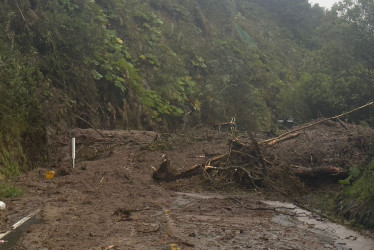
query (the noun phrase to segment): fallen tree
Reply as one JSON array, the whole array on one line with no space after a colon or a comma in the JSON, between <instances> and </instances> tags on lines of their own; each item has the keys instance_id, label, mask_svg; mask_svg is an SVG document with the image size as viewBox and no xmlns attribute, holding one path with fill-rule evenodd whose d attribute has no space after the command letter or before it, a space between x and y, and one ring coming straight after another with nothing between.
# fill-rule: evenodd
<instances>
[{"instance_id":1,"label":"fallen tree","mask_svg":"<svg viewBox=\"0 0 374 250\"><path fill-rule=\"evenodd\" d=\"M304 130L311 127L315 126L319 124L327 122L335 119L342 123L340 119L342 117L350 114L354 112L365 108L370 106L374 104L374 102L370 102L364 105L347 112L331 117L319 120L308 124L297 128L282 134L277 137L262 141L261 143L270 143L277 140L283 140L281 139L289 135L298 131Z\"/></svg>"},{"instance_id":2,"label":"fallen tree","mask_svg":"<svg viewBox=\"0 0 374 250\"><path fill-rule=\"evenodd\" d=\"M330 118L321 119L286 132L277 137L265 140L258 141L252 133L248 131L248 138L242 141L237 139L229 140L229 152L215 157L180 172L174 169L170 161L165 159L158 169L153 172L153 179L160 181L170 181L201 174L210 179L226 180L256 187L277 187L281 180L286 185L290 183L289 178L313 178L323 176L339 176L343 177L347 175L350 167L360 164L365 160L367 151L371 146L374 139L374 131L368 127L349 124L344 123L338 119L353 112L372 105L372 102L353 110Z\"/></svg>"}]
</instances>

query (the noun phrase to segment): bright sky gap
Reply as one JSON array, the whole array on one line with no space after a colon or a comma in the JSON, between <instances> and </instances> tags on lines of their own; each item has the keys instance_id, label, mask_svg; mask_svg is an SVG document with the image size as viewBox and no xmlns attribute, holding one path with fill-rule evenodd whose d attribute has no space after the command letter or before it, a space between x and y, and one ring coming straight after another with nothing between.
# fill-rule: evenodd
<instances>
[{"instance_id":1,"label":"bright sky gap","mask_svg":"<svg viewBox=\"0 0 374 250\"><path fill-rule=\"evenodd\" d=\"M332 7L332 5L340 1L336 0L311 0L309 1L313 6L313 4L317 4L318 3L321 7L330 8Z\"/></svg>"}]
</instances>

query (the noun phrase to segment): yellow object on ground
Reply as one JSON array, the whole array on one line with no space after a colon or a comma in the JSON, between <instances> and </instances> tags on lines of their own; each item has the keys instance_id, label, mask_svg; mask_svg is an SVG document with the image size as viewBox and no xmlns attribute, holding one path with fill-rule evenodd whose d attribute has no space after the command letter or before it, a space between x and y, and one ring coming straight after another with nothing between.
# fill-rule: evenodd
<instances>
[{"instance_id":1,"label":"yellow object on ground","mask_svg":"<svg viewBox=\"0 0 374 250\"><path fill-rule=\"evenodd\" d=\"M55 176L55 171L48 171L46 174L46 178L49 179L53 179Z\"/></svg>"},{"instance_id":2,"label":"yellow object on ground","mask_svg":"<svg viewBox=\"0 0 374 250\"><path fill-rule=\"evenodd\" d=\"M180 246L179 248L177 244L171 244L170 247L171 245L171 250L181 250Z\"/></svg>"}]
</instances>

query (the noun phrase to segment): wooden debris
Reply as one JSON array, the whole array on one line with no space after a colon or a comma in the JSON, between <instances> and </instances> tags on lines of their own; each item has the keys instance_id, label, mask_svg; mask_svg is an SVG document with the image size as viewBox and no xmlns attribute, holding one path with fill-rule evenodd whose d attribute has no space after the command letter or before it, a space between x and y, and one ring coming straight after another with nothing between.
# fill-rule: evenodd
<instances>
[{"instance_id":1,"label":"wooden debris","mask_svg":"<svg viewBox=\"0 0 374 250\"><path fill-rule=\"evenodd\" d=\"M98 129L89 122L83 118L77 115L74 115L75 117L84 122L97 132L102 138L106 138Z\"/></svg>"},{"instance_id":2,"label":"wooden debris","mask_svg":"<svg viewBox=\"0 0 374 250\"><path fill-rule=\"evenodd\" d=\"M272 146L281 142L286 141L299 136L301 133L299 132L297 133L290 134L288 135L278 139L274 139L274 140L267 143L268 146Z\"/></svg>"},{"instance_id":3,"label":"wooden debris","mask_svg":"<svg viewBox=\"0 0 374 250\"><path fill-rule=\"evenodd\" d=\"M336 175L347 174L348 172L348 170L344 170L340 168L332 166L322 167L316 167L312 168L297 166L292 166L292 168L291 170L294 175L301 177L311 177L323 175Z\"/></svg>"},{"instance_id":4,"label":"wooden debris","mask_svg":"<svg viewBox=\"0 0 374 250\"><path fill-rule=\"evenodd\" d=\"M218 165L223 159L228 157L228 154L224 154L213 158L204 163L195 165L188 169L180 173L172 166L169 160L164 160L159 167L155 170L154 171L152 175L153 179L159 181L170 181L184 178L188 178L202 173L204 170L207 171L213 169L215 165ZM205 169L206 166L210 166L208 167Z\"/></svg>"},{"instance_id":5,"label":"wooden debris","mask_svg":"<svg viewBox=\"0 0 374 250\"><path fill-rule=\"evenodd\" d=\"M159 167L159 168L154 171L152 176L154 180L161 181L169 181L174 180L176 175L177 175L177 170L171 166L170 160L166 159L165 158Z\"/></svg>"},{"instance_id":6,"label":"wooden debris","mask_svg":"<svg viewBox=\"0 0 374 250\"><path fill-rule=\"evenodd\" d=\"M328 118L323 119L298 128L287 132L275 138L270 139L266 140L260 142L260 144L265 144L278 139L278 140L282 138L298 131L304 130L306 129L314 126L325 122L330 120L337 119L352 113L359 110L370 106L374 104L374 102L370 102L364 105L347 112Z\"/></svg>"},{"instance_id":7,"label":"wooden debris","mask_svg":"<svg viewBox=\"0 0 374 250\"><path fill-rule=\"evenodd\" d=\"M115 249L116 247L116 245L111 245L107 247L106 246L105 250Z\"/></svg>"},{"instance_id":8,"label":"wooden debris","mask_svg":"<svg viewBox=\"0 0 374 250\"><path fill-rule=\"evenodd\" d=\"M229 182L237 182L245 185L249 185L257 188L270 186L276 188L279 180L283 182L286 186L291 182L290 178L296 182L300 181L295 176L302 178L308 178L322 176L347 175L349 170L330 165L323 165L306 167L302 166L296 167L291 165L293 161L284 164L276 155L271 153L270 147L283 142L299 137L305 129L310 128L319 124L329 122L331 126L335 126L340 123L344 127L348 130L348 126L338 119L342 117L364 108L371 106L373 101L362 106L339 115L313 122L282 134L277 137L258 142L251 131L246 131L251 141L248 143L244 143L236 139L229 141L230 149L228 153L214 157L200 164L195 165L188 169L182 172L177 172L171 165L170 161L164 160L158 169L153 172L153 179L163 181L170 181L184 178L188 178L195 175L202 174L210 180L215 178ZM293 163L302 165L304 160L300 159L302 161ZM335 123L331 120L337 120L339 123Z\"/></svg>"},{"instance_id":9,"label":"wooden debris","mask_svg":"<svg viewBox=\"0 0 374 250\"><path fill-rule=\"evenodd\" d=\"M347 124L342 121L341 119L337 119L340 124L346 129L348 129L348 128Z\"/></svg>"}]
</instances>

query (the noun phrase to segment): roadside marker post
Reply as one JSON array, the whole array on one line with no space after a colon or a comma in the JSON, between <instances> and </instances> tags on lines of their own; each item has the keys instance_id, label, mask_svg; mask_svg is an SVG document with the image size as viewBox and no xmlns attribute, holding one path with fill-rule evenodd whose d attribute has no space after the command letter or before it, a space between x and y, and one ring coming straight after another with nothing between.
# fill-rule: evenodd
<instances>
[{"instance_id":1,"label":"roadside marker post","mask_svg":"<svg viewBox=\"0 0 374 250\"><path fill-rule=\"evenodd\" d=\"M75 168L75 138L72 138L72 154L73 168Z\"/></svg>"}]
</instances>

